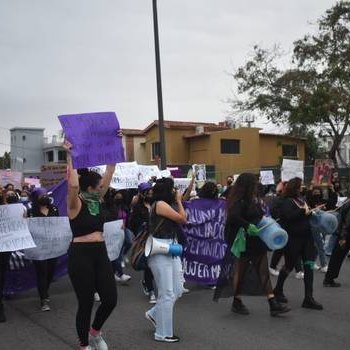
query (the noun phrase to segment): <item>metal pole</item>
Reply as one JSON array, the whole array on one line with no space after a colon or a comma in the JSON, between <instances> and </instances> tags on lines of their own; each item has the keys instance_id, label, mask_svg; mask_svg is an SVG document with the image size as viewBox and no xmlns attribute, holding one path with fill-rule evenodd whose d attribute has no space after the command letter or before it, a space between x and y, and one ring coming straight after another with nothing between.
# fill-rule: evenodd
<instances>
[{"instance_id":1,"label":"metal pole","mask_svg":"<svg viewBox=\"0 0 350 350\"><path fill-rule=\"evenodd\" d=\"M155 52L156 66L157 89L158 105L158 120L159 128L160 148L161 168L162 170L166 169L167 162L166 161L166 154L165 133L164 126L163 103L162 93L161 74L161 68L160 59L159 42L158 27L157 4L157 0L153 0L153 11L154 33Z\"/></svg>"}]
</instances>

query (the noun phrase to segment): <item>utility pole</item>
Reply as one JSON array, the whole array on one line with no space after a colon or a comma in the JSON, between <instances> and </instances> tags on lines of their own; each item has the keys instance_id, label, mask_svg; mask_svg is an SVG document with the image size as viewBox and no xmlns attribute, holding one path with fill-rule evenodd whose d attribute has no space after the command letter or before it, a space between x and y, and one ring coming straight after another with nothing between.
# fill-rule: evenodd
<instances>
[{"instance_id":1,"label":"utility pole","mask_svg":"<svg viewBox=\"0 0 350 350\"><path fill-rule=\"evenodd\" d=\"M166 158L166 153L165 132L164 125L163 102L162 94L161 71L160 57L159 42L158 25L157 4L157 0L153 0L153 11L154 33L155 54L156 64L156 71L157 87L158 109L158 123L159 129L160 149L161 169L165 170L167 165Z\"/></svg>"}]
</instances>

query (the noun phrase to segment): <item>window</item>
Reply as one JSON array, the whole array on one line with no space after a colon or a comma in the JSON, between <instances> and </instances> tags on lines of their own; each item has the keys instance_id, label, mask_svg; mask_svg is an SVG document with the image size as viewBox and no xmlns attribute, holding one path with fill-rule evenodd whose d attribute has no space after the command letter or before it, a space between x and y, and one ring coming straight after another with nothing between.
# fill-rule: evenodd
<instances>
[{"instance_id":1,"label":"window","mask_svg":"<svg viewBox=\"0 0 350 350\"><path fill-rule=\"evenodd\" d=\"M59 150L58 153L58 161L61 162L65 162L66 160L66 152L62 150Z\"/></svg>"},{"instance_id":2,"label":"window","mask_svg":"<svg viewBox=\"0 0 350 350\"><path fill-rule=\"evenodd\" d=\"M50 151L46 152L46 157L48 162L53 162L54 160L54 153L53 151Z\"/></svg>"},{"instance_id":3,"label":"window","mask_svg":"<svg viewBox=\"0 0 350 350\"><path fill-rule=\"evenodd\" d=\"M296 144L292 145L283 144L282 147L282 155L283 157L294 158L298 158L297 146Z\"/></svg>"},{"instance_id":4,"label":"window","mask_svg":"<svg viewBox=\"0 0 350 350\"><path fill-rule=\"evenodd\" d=\"M221 154L240 154L240 140L234 139L221 139Z\"/></svg>"},{"instance_id":5,"label":"window","mask_svg":"<svg viewBox=\"0 0 350 350\"><path fill-rule=\"evenodd\" d=\"M157 143L152 143L152 155L151 160L153 160L157 158L158 157L160 157L160 142L155 142Z\"/></svg>"},{"instance_id":6,"label":"window","mask_svg":"<svg viewBox=\"0 0 350 350\"><path fill-rule=\"evenodd\" d=\"M22 141L25 141L26 140L26 136L24 134L22 137Z\"/></svg>"}]
</instances>

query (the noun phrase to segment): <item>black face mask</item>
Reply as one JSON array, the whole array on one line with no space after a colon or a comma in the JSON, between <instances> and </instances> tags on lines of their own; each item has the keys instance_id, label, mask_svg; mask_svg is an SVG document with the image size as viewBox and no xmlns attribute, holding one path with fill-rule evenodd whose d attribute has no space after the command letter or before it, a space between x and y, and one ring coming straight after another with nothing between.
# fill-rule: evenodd
<instances>
[{"instance_id":1,"label":"black face mask","mask_svg":"<svg viewBox=\"0 0 350 350\"><path fill-rule=\"evenodd\" d=\"M17 196L14 195L10 195L12 196L8 196L6 199L6 202L9 204L13 204L18 202L18 200Z\"/></svg>"},{"instance_id":2,"label":"black face mask","mask_svg":"<svg viewBox=\"0 0 350 350\"><path fill-rule=\"evenodd\" d=\"M38 201L39 205L42 206L49 206L51 204L51 200L48 196L45 196L41 197Z\"/></svg>"},{"instance_id":3,"label":"black face mask","mask_svg":"<svg viewBox=\"0 0 350 350\"><path fill-rule=\"evenodd\" d=\"M123 203L124 202L123 199L114 199L114 202L117 206L121 206Z\"/></svg>"},{"instance_id":4,"label":"black face mask","mask_svg":"<svg viewBox=\"0 0 350 350\"><path fill-rule=\"evenodd\" d=\"M152 197L146 196L144 198L144 202L147 203L152 203L153 200Z\"/></svg>"},{"instance_id":5,"label":"black face mask","mask_svg":"<svg viewBox=\"0 0 350 350\"><path fill-rule=\"evenodd\" d=\"M312 197L315 202L321 202L322 200L322 196L320 195L313 195Z\"/></svg>"}]
</instances>

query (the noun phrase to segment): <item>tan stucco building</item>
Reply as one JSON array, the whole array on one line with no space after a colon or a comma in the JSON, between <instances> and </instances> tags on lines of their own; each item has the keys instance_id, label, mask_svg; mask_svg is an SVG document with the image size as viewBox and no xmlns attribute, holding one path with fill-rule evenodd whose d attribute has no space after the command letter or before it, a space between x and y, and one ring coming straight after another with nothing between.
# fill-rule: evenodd
<instances>
[{"instance_id":1,"label":"tan stucco building","mask_svg":"<svg viewBox=\"0 0 350 350\"><path fill-rule=\"evenodd\" d=\"M272 168L279 167L283 158L305 160L305 140L301 138L264 133L258 128L241 128L233 129L224 124L166 121L165 129L167 165L183 167L203 163L215 170L215 178L222 183L228 175L238 174L245 171L258 173L261 168ZM123 130L126 139L125 146L128 160L135 160L142 164L159 164L159 139L158 122L154 121L146 129L129 132Z\"/></svg>"}]
</instances>

